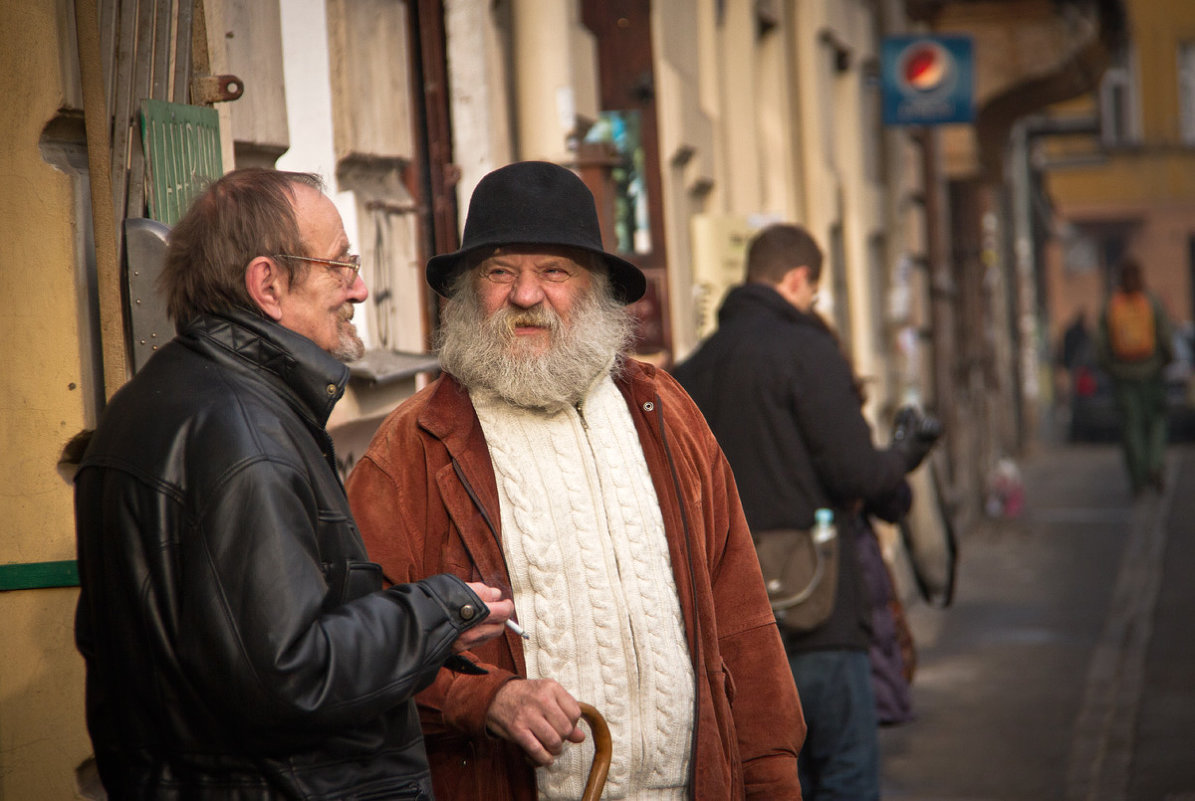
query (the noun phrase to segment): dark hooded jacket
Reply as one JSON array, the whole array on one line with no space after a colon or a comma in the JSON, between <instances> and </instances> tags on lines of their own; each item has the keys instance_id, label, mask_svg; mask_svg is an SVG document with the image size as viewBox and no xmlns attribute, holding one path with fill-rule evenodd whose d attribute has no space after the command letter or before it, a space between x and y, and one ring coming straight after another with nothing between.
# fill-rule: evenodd
<instances>
[{"instance_id":1,"label":"dark hooded jacket","mask_svg":"<svg viewBox=\"0 0 1195 801\"><path fill-rule=\"evenodd\" d=\"M258 316L237 312L198 317L112 399L75 477L80 589L75 635L87 668L86 717L102 779L111 799L266 801L270 799L430 799L431 785L413 695L434 679L460 632L483 619L481 602L460 579L444 575L382 591L381 569L369 561L338 476L325 421L347 382L348 370L309 340Z\"/></svg>"},{"instance_id":2,"label":"dark hooded jacket","mask_svg":"<svg viewBox=\"0 0 1195 801\"><path fill-rule=\"evenodd\" d=\"M674 374L700 407L734 471L747 522L753 531L783 528L810 528L818 507L834 508L840 533L853 533L853 525L846 525L864 500L883 496L899 487L906 469L902 455L874 447L850 367L834 336L817 316L800 312L769 285L752 283L733 288L719 309L719 328ZM849 558L840 558L837 597L832 615L821 627L800 636L785 635L789 653L832 648L867 650L869 642L869 601L852 550ZM841 546L853 550L854 536L841 536Z\"/></svg>"}]
</instances>

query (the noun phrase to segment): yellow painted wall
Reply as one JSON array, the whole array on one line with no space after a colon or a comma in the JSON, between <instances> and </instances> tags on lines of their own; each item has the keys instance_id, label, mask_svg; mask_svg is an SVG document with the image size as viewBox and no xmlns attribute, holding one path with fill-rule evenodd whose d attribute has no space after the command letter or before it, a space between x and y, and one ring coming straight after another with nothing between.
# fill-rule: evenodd
<instances>
[{"instance_id":1,"label":"yellow painted wall","mask_svg":"<svg viewBox=\"0 0 1195 801\"><path fill-rule=\"evenodd\" d=\"M1195 200L1195 148L1184 153L1176 149L1169 152L1151 152L1125 153L1114 155L1106 165L1075 170L1058 171L1052 174L1049 180L1052 197L1065 208L1086 207L1105 203L1118 206L1190 201Z\"/></svg>"},{"instance_id":2,"label":"yellow painted wall","mask_svg":"<svg viewBox=\"0 0 1195 801\"><path fill-rule=\"evenodd\" d=\"M0 115L0 270L0 374L8 376L8 390L0 394L0 522L0 563L61 560L75 558L71 490L54 468L64 444L85 425L81 370L74 233L72 179L41 160L38 137L65 100L58 40L63 29L58 2L0 2L0 41L19 46L19 58L9 49L0 72L0 92L5 110ZM83 723L83 669L73 643L73 613L77 592L71 588L0 592L0 799L76 799L74 769L91 751Z\"/></svg>"},{"instance_id":3,"label":"yellow painted wall","mask_svg":"<svg viewBox=\"0 0 1195 801\"><path fill-rule=\"evenodd\" d=\"M1195 40L1195 4L1187 0L1128 0L1127 4L1141 79L1139 86L1142 98L1144 132L1147 142L1154 144L1175 144L1179 142L1178 104L1177 42Z\"/></svg>"}]
</instances>

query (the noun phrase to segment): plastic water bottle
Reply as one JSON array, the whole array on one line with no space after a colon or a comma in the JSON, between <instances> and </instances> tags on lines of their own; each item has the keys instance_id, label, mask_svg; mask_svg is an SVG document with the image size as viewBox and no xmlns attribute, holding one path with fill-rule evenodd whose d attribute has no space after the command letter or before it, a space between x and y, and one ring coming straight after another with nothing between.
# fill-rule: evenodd
<instances>
[{"instance_id":1,"label":"plastic water bottle","mask_svg":"<svg viewBox=\"0 0 1195 801\"><path fill-rule=\"evenodd\" d=\"M827 508L818 508L815 512L815 522L812 537L814 544L821 545L830 542L836 537L836 530L834 524L834 514L832 510Z\"/></svg>"}]
</instances>

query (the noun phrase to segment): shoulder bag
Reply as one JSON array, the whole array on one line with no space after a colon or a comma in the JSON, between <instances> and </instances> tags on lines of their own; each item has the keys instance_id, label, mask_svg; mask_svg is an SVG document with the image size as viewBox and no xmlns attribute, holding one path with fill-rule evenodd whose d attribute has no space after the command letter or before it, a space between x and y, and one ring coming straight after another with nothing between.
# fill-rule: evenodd
<instances>
[{"instance_id":1,"label":"shoulder bag","mask_svg":"<svg viewBox=\"0 0 1195 801\"><path fill-rule=\"evenodd\" d=\"M813 529L777 529L752 534L770 602L781 630L800 633L815 629L827 620L834 608L838 572L839 536L816 543Z\"/></svg>"}]
</instances>

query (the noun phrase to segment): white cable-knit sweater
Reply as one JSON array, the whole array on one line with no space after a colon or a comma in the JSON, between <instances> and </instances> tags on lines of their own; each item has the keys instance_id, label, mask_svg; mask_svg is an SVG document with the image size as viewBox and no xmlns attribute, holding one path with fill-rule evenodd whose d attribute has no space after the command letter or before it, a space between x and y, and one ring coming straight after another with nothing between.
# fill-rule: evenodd
<instances>
[{"instance_id":1,"label":"white cable-knit sweater","mask_svg":"<svg viewBox=\"0 0 1195 801\"><path fill-rule=\"evenodd\" d=\"M557 679L576 699L594 704L608 720L614 751L603 799L682 800L687 780L694 697L693 675L658 502L629 410L608 374L598 381L581 406L549 413L519 409L478 392L471 395L494 463L501 508L503 542L518 618L531 637L525 644L528 677ZM570 744L552 766L537 771L540 800L573 801L581 796L593 754L590 737L580 746Z\"/></svg>"}]
</instances>

